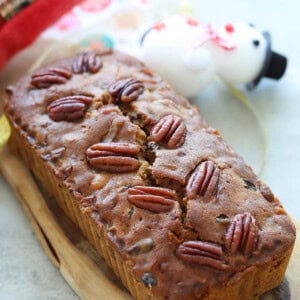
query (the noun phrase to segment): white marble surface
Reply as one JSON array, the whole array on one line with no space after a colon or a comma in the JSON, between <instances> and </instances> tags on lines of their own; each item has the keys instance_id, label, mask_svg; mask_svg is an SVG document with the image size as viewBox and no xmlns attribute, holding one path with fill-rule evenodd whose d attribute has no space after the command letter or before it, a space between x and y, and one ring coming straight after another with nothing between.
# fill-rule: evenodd
<instances>
[{"instance_id":1,"label":"white marble surface","mask_svg":"<svg viewBox=\"0 0 300 300\"><path fill-rule=\"evenodd\" d=\"M262 28L267 28L273 33L274 47L277 51L287 54L289 58L289 66L285 77L278 83L263 81L256 91L247 94L255 107L264 126L268 131L268 155L261 176L264 181L269 184L274 192L281 200L288 211L296 218L300 220L300 178L299 174L300 164L300 120L299 116L300 108L300 20L299 16L300 4L297 0L265 0L237 1L233 0L221 1L214 0L208 1L196 1L191 1L197 8L197 15L203 22L221 24L231 21L251 22ZM0 176L0 299L10 300L37 299L51 299L66 300L77 299L77 297L47 257L36 239L28 221L16 198L4 180ZM264 150L262 135L253 114L235 99L221 83L215 83L193 100L196 104L200 106L203 114L210 123L221 131L224 136L256 171L261 167ZM0 78L4 79L4 74L0 74Z\"/></svg>"}]
</instances>

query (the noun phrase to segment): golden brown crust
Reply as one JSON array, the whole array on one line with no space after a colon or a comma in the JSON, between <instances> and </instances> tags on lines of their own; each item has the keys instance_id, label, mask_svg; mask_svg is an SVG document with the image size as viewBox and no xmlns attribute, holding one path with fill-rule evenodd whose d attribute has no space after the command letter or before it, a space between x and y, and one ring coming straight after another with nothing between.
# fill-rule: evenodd
<instances>
[{"instance_id":1,"label":"golden brown crust","mask_svg":"<svg viewBox=\"0 0 300 300\"><path fill-rule=\"evenodd\" d=\"M295 238L295 228L277 200L238 155L225 143L216 130L209 127L194 108L183 98L177 95L157 76L151 73L143 64L128 56L116 52L102 56L100 60L91 55L98 68L91 68L85 62L80 73L68 77L64 83L43 79L42 86L35 80L33 86L29 75L17 83L12 96L6 96L4 108L13 128L13 133L10 143L12 151L20 155L48 191L53 195L69 217L78 225L89 240L104 257L136 299L240 299L241 295L250 299L279 284L283 277ZM77 57L55 63L53 67L64 69L66 75L78 61ZM136 79L123 81L110 94L109 89L118 80L131 77ZM88 106L84 101L79 99L88 99Z\"/></svg>"}]
</instances>

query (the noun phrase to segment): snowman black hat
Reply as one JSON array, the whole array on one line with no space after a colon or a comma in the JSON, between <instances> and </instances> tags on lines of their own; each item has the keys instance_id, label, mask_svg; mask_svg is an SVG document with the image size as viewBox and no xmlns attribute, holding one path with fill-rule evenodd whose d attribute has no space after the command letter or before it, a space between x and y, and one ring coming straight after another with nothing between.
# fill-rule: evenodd
<instances>
[{"instance_id":1,"label":"snowman black hat","mask_svg":"<svg viewBox=\"0 0 300 300\"><path fill-rule=\"evenodd\" d=\"M277 80L281 78L285 72L287 65L287 58L284 56L276 52L272 51L271 44L271 36L269 32L264 32L262 33L267 43L266 55L263 66L259 73L253 81L246 86L251 89L255 88L263 77L271 78L272 79Z\"/></svg>"}]
</instances>

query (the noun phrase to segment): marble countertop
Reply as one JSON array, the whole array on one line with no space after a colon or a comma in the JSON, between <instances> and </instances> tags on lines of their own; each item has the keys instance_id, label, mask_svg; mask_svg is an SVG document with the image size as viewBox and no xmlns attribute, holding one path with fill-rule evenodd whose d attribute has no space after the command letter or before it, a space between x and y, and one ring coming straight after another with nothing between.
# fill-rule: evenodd
<instances>
[{"instance_id":1,"label":"marble countertop","mask_svg":"<svg viewBox=\"0 0 300 300\"><path fill-rule=\"evenodd\" d=\"M252 1L240 1L230 0L222 2L214 0L212 1L188 1L195 8L196 16L205 23L213 23L222 24L232 21L250 22L254 23L260 28L266 28L272 32L274 49L289 56L289 63L287 71L283 79L276 83L266 80L261 83L255 91L247 92L248 97L253 105L262 124L263 129L259 126L255 115L233 96L222 83L216 82L192 100L197 105L201 108L202 113L211 125L218 128L227 141L234 147L257 172L261 169L260 176L280 199L288 212L295 218L300 220L300 178L299 174L300 164L300 48L299 30L300 24L299 14L300 4L297 0L292 0L288 2L280 0ZM77 297L48 258L37 240L29 223L21 207L11 189L0 174L0 299L10 300L29 299L55 299L60 300L77 299ZM15 71L21 72L26 69L26 65L20 65L20 58L16 57L0 74L1 89L9 80ZM24 58L36 50L30 48L21 54ZM264 137L263 130L267 131L267 142ZM167 6L168 1L160 1Z\"/></svg>"}]
</instances>

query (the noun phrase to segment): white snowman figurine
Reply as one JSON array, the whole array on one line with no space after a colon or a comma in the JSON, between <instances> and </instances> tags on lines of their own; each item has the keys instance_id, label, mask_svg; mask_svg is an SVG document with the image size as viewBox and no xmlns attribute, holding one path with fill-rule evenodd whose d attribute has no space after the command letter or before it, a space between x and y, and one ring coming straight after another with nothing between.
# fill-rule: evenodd
<instances>
[{"instance_id":1,"label":"white snowman figurine","mask_svg":"<svg viewBox=\"0 0 300 300\"><path fill-rule=\"evenodd\" d=\"M197 20L177 15L151 27L143 36L141 42L142 56L146 64L168 81L178 92L187 97L193 96L206 86L214 79L216 75L225 81L232 84L238 84L242 83L251 88L255 87L263 77L267 77L275 79L281 78L285 71L287 63L287 59L283 56L271 50L271 43L270 34L266 32L262 33L250 25L240 23L226 24L224 27L217 29L210 25L206 25L200 24Z\"/></svg>"}]
</instances>

